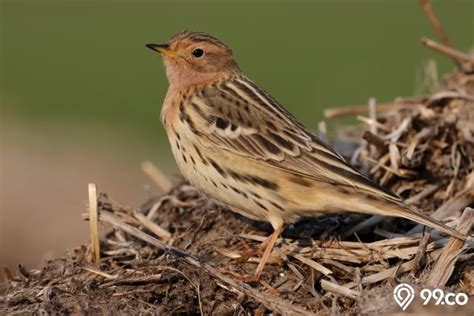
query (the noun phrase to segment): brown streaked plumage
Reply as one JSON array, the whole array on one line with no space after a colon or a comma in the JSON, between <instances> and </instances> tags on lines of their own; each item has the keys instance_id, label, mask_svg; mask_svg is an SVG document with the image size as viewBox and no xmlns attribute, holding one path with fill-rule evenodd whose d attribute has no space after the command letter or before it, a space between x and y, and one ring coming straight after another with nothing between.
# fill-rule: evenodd
<instances>
[{"instance_id":1,"label":"brown streaked plumage","mask_svg":"<svg viewBox=\"0 0 474 316\"><path fill-rule=\"evenodd\" d=\"M408 208L399 197L378 185L346 163L342 156L312 134L266 92L242 73L233 58L232 51L220 41L207 34L194 32L183 32L176 35L165 45L150 44L146 46L163 54L169 86L161 114L176 161L182 173L193 185L227 207L250 218L269 221L275 230L265 243L265 250L254 277L258 278L276 240L286 225L296 221L302 216L314 216L329 212L348 211L370 214L403 217L437 229L457 238L466 238L457 231L429 217Z\"/></svg>"}]
</instances>

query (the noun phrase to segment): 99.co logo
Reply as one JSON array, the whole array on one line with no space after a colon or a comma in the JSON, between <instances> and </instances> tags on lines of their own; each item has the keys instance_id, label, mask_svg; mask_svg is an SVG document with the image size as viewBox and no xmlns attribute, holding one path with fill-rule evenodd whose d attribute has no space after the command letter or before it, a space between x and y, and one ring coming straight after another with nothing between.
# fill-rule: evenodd
<instances>
[{"instance_id":1,"label":"99.co logo","mask_svg":"<svg viewBox=\"0 0 474 316\"><path fill-rule=\"evenodd\" d=\"M423 301L423 305L427 305L431 302L434 302L435 305L446 305L450 306L457 305L462 306L467 304L469 299L468 295L465 293L458 293L446 292L441 289L435 288L437 289L424 289L419 292L420 297ZM398 305L404 310L411 304L415 296L415 292L412 286L406 283L402 283L395 287L393 292L394 298Z\"/></svg>"},{"instance_id":2,"label":"99.co logo","mask_svg":"<svg viewBox=\"0 0 474 316\"><path fill-rule=\"evenodd\" d=\"M423 305L428 305L433 298L435 305L450 305L448 306L457 305L466 305L469 299L467 293L459 293L445 292L441 289L436 288L431 290L429 289L424 289L420 291L420 297L424 300Z\"/></svg>"}]
</instances>

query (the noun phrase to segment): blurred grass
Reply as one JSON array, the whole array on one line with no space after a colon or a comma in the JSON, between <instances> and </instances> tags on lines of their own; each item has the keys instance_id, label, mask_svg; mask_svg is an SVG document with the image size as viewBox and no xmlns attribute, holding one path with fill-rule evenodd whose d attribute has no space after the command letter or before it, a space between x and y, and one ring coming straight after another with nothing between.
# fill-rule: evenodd
<instances>
[{"instance_id":1,"label":"blurred grass","mask_svg":"<svg viewBox=\"0 0 474 316\"><path fill-rule=\"evenodd\" d=\"M437 55L418 43L421 36L436 37L417 1L406 0L378 1L101 1L75 1L3 0L1 7L2 66L0 88L4 118L11 118L44 126L58 125L60 131L86 122L104 127L119 135L133 133L143 141L156 143L165 139L159 120L159 113L167 85L160 57L144 47L147 42L164 42L173 34L184 29L204 31L213 34L232 47L242 69L271 93L306 125L314 128L325 106L365 103L371 95L381 101L392 100L395 96L412 96L415 86L415 72L423 60L436 58L441 74L453 66L448 59ZM431 1L454 45L460 50L468 50L474 39L474 1Z\"/></svg>"}]
</instances>

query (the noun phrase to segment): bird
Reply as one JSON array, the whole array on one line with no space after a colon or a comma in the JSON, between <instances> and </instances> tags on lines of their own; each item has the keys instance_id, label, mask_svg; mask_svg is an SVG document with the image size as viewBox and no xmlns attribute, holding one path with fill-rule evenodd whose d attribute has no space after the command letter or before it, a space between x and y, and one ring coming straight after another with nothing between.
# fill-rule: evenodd
<instances>
[{"instance_id":1,"label":"bird","mask_svg":"<svg viewBox=\"0 0 474 316\"><path fill-rule=\"evenodd\" d=\"M160 117L165 128L173 154L182 175L194 186L219 204L250 219L267 221L274 229L260 247L261 258L254 274L242 276L245 280L259 280L276 241L285 228L305 216L316 216L344 211L404 218L426 225L459 239L466 239L460 232L438 221L407 206L400 197L381 186L353 167L329 145L314 135L266 91L242 72L234 58L232 50L219 39L202 32L183 31L175 35L165 44L146 44L145 46L162 55L169 85L162 107Z\"/></svg>"}]
</instances>

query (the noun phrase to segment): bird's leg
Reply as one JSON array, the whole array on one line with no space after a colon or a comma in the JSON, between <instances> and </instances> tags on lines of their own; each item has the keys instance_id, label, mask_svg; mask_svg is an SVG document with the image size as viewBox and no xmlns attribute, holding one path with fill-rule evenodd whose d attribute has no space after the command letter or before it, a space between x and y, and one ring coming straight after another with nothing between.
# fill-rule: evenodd
<instances>
[{"instance_id":1,"label":"bird's leg","mask_svg":"<svg viewBox=\"0 0 474 316\"><path fill-rule=\"evenodd\" d=\"M251 248L248 244L245 244L245 245L247 249L242 251L240 260L246 261L251 257L255 256L262 257L265 250L272 235L270 235L263 241L257 246L259 247L255 249L255 247Z\"/></svg>"},{"instance_id":2,"label":"bird's leg","mask_svg":"<svg viewBox=\"0 0 474 316\"><path fill-rule=\"evenodd\" d=\"M254 273L254 277L258 280L271 253L275 243L283 231L285 227L286 226L282 224L278 226L277 226L272 234L262 243L261 248L263 245L264 249L262 256L255 272Z\"/></svg>"},{"instance_id":3,"label":"bird's leg","mask_svg":"<svg viewBox=\"0 0 474 316\"><path fill-rule=\"evenodd\" d=\"M249 275L243 275L238 273L232 272L231 274L238 279L245 282L254 281L258 281L264 268L266 263L268 260L273 248L275 243L285 228L285 226L283 223L278 225L274 228L274 232L263 241L259 248L258 252L263 252L257 268L253 274Z\"/></svg>"}]
</instances>

